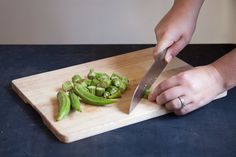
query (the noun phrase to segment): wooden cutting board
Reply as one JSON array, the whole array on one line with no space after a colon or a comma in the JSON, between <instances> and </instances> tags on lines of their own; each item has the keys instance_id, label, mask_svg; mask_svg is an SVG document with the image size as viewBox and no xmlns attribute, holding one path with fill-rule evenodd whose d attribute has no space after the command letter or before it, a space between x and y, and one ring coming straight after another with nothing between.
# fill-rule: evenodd
<instances>
[{"instance_id":1,"label":"wooden cutting board","mask_svg":"<svg viewBox=\"0 0 236 157\"><path fill-rule=\"evenodd\" d=\"M47 127L52 131L59 140L65 143L71 142L95 135L118 128L146 120L152 118L166 114L168 111L154 103L148 101L143 98L133 112L129 116L128 111L132 95L136 86L153 62L152 53L152 48L146 49L112 57L90 62L53 71L43 73L17 79L12 81L12 87L15 91L25 102L29 104L39 113ZM55 121L55 116L58 110L58 104L56 99L56 95L63 82L70 80L73 75L78 74L85 77L91 67L98 71L109 73L115 72L128 77L130 82L128 89L119 101L115 104L103 107L98 107L82 104L82 108L83 112L81 113L73 111L64 119L58 122ZM192 67L176 57L165 69L155 83L157 83L173 75ZM226 95L225 92L222 96Z\"/></svg>"}]
</instances>

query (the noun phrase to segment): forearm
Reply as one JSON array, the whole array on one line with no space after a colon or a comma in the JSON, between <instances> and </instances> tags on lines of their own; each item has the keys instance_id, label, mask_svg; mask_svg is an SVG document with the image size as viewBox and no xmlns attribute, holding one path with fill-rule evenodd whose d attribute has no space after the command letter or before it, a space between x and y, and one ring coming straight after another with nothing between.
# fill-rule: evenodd
<instances>
[{"instance_id":1,"label":"forearm","mask_svg":"<svg viewBox=\"0 0 236 157\"><path fill-rule=\"evenodd\" d=\"M234 49L225 55L214 62L212 64L218 72L221 78L222 84L224 88L225 89L227 90L236 86L236 48Z\"/></svg>"},{"instance_id":2,"label":"forearm","mask_svg":"<svg viewBox=\"0 0 236 157\"><path fill-rule=\"evenodd\" d=\"M204 1L205 0L175 0L173 6L171 10L174 10L174 12L179 12L181 14L187 14L195 21L196 21L201 7Z\"/></svg>"}]
</instances>

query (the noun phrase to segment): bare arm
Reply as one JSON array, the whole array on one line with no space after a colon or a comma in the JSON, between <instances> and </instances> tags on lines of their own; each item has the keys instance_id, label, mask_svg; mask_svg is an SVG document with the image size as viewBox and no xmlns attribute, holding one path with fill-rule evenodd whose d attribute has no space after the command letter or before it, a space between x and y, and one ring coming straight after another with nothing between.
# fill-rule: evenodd
<instances>
[{"instance_id":1,"label":"bare arm","mask_svg":"<svg viewBox=\"0 0 236 157\"><path fill-rule=\"evenodd\" d=\"M223 81L222 84L224 89L227 90L235 86L236 86L236 48L234 49L219 59L212 63L212 64L216 69L219 73L221 78L220 77L219 81Z\"/></svg>"}]
</instances>

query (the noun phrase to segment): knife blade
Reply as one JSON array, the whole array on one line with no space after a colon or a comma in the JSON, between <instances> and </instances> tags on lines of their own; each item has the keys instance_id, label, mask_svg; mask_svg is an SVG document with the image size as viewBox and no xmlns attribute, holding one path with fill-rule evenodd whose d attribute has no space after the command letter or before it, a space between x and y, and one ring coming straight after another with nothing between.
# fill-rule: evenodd
<instances>
[{"instance_id":1,"label":"knife blade","mask_svg":"<svg viewBox=\"0 0 236 157\"><path fill-rule=\"evenodd\" d=\"M167 63L165 60L165 56L167 51L167 49L165 49L161 52L160 52L155 61L150 68L143 78L139 83L135 90L133 95L132 97L131 104L129 110L129 115L132 112L142 98L144 94L144 90L147 88L150 88L153 83L154 83L157 78L161 73L165 67L166 67Z\"/></svg>"}]
</instances>

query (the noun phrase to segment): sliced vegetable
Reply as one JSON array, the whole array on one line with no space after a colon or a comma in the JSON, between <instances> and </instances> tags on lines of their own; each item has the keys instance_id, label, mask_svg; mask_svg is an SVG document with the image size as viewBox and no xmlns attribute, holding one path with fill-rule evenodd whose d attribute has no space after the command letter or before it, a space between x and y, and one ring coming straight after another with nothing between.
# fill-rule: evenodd
<instances>
[{"instance_id":1,"label":"sliced vegetable","mask_svg":"<svg viewBox=\"0 0 236 157\"><path fill-rule=\"evenodd\" d=\"M84 82L88 85L86 86L90 86L92 82L92 80L90 79L85 79Z\"/></svg>"},{"instance_id":2,"label":"sliced vegetable","mask_svg":"<svg viewBox=\"0 0 236 157\"><path fill-rule=\"evenodd\" d=\"M59 104L59 110L57 115L56 118L57 121L61 120L66 116L69 114L71 106L71 104L69 96L63 91L59 91L57 95L57 99Z\"/></svg>"},{"instance_id":3,"label":"sliced vegetable","mask_svg":"<svg viewBox=\"0 0 236 157\"><path fill-rule=\"evenodd\" d=\"M151 90L149 89L151 88L146 88L144 91L144 93L143 98L147 99L149 95Z\"/></svg>"},{"instance_id":4,"label":"sliced vegetable","mask_svg":"<svg viewBox=\"0 0 236 157\"><path fill-rule=\"evenodd\" d=\"M111 84L111 80L109 78L105 78L107 79L104 79L97 84L98 87L106 88L110 86Z\"/></svg>"},{"instance_id":5,"label":"sliced vegetable","mask_svg":"<svg viewBox=\"0 0 236 157\"><path fill-rule=\"evenodd\" d=\"M94 79L92 79L91 85L96 86L97 86L98 82L99 84L99 79L98 81L95 77Z\"/></svg>"},{"instance_id":6,"label":"sliced vegetable","mask_svg":"<svg viewBox=\"0 0 236 157\"><path fill-rule=\"evenodd\" d=\"M127 89L127 85L123 82L121 82L119 88L122 93Z\"/></svg>"},{"instance_id":7,"label":"sliced vegetable","mask_svg":"<svg viewBox=\"0 0 236 157\"><path fill-rule=\"evenodd\" d=\"M116 92L112 94L108 97L109 99L120 98L121 96L121 92L122 91L118 90Z\"/></svg>"},{"instance_id":8,"label":"sliced vegetable","mask_svg":"<svg viewBox=\"0 0 236 157\"><path fill-rule=\"evenodd\" d=\"M116 86L110 86L105 90L108 91L111 95L115 93L119 90Z\"/></svg>"},{"instance_id":9,"label":"sliced vegetable","mask_svg":"<svg viewBox=\"0 0 236 157\"><path fill-rule=\"evenodd\" d=\"M85 87L84 87L79 84L77 84L74 88L74 92L80 97L82 101L88 104L94 105L97 106L103 106L108 104L112 104L113 103L117 101L113 99L108 99L101 97L96 96L90 93L85 90Z\"/></svg>"},{"instance_id":10,"label":"sliced vegetable","mask_svg":"<svg viewBox=\"0 0 236 157\"><path fill-rule=\"evenodd\" d=\"M90 93L94 95L96 94L96 86L89 86L87 87Z\"/></svg>"},{"instance_id":11,"label":"sliced vegetable","mask_svg":"<svg viewBox=\"0 0 236 157\"><path fill-rule=\"evenodd\" d=\"M93 79L96 78L96 74L94 70L95 69L90 69L90 70L87 76L89 79Z\"/></svg>"},{"instance_id":12,"label":"sliced vegetable","mask_svg":"<svg viewBox=\"0 0 236 157\"><path fill-rule=\"evenodd\" d=\"M103 96L104 92L105 92L105 88L100 87L96 87L96 96Z\"/></svg>"},{"instance_id":13,"label":"sliced vegetable","mask_svg":"<svg viewBox=\"0 0 236 157\"><path fill-rule=\"evenodd\" d=\"M120 79L120 76L118 74L114 73L112 73L111 78L111 80L118 79Z\"/></svg>"},{"instance_id":14,"label":"sliced vegetable","mask_svg":"<svg viewBox=\"0 0 236 157\"><path fill-rule=\"evenodd\" d=\"M67 81L62 84L62 88L65 92L70 90L73 89L73 83L71 81Z\"/></svg>"},{"instance_id":15,"label":"sliced vegetable","mask_svg":"<svg viewBox=\"0 0 236 157\"><path fill-rule=\"evenodd\" d=\"M75 83L80 83L80 82L82 79L83 78L79 75L74 75L72 78L72 82Z\"/></svg>"},{"instance_id":16,"label":"sliced vegetable","mask_svg":"<svg viewBox=\"0 0 236 157\"><path fill-rule=\"evenodd\" d=\"M105 91L103 95L104 98L109 98L110 94L111 96L110 92L106 91Z\"/></svg>"}]
</instances>

